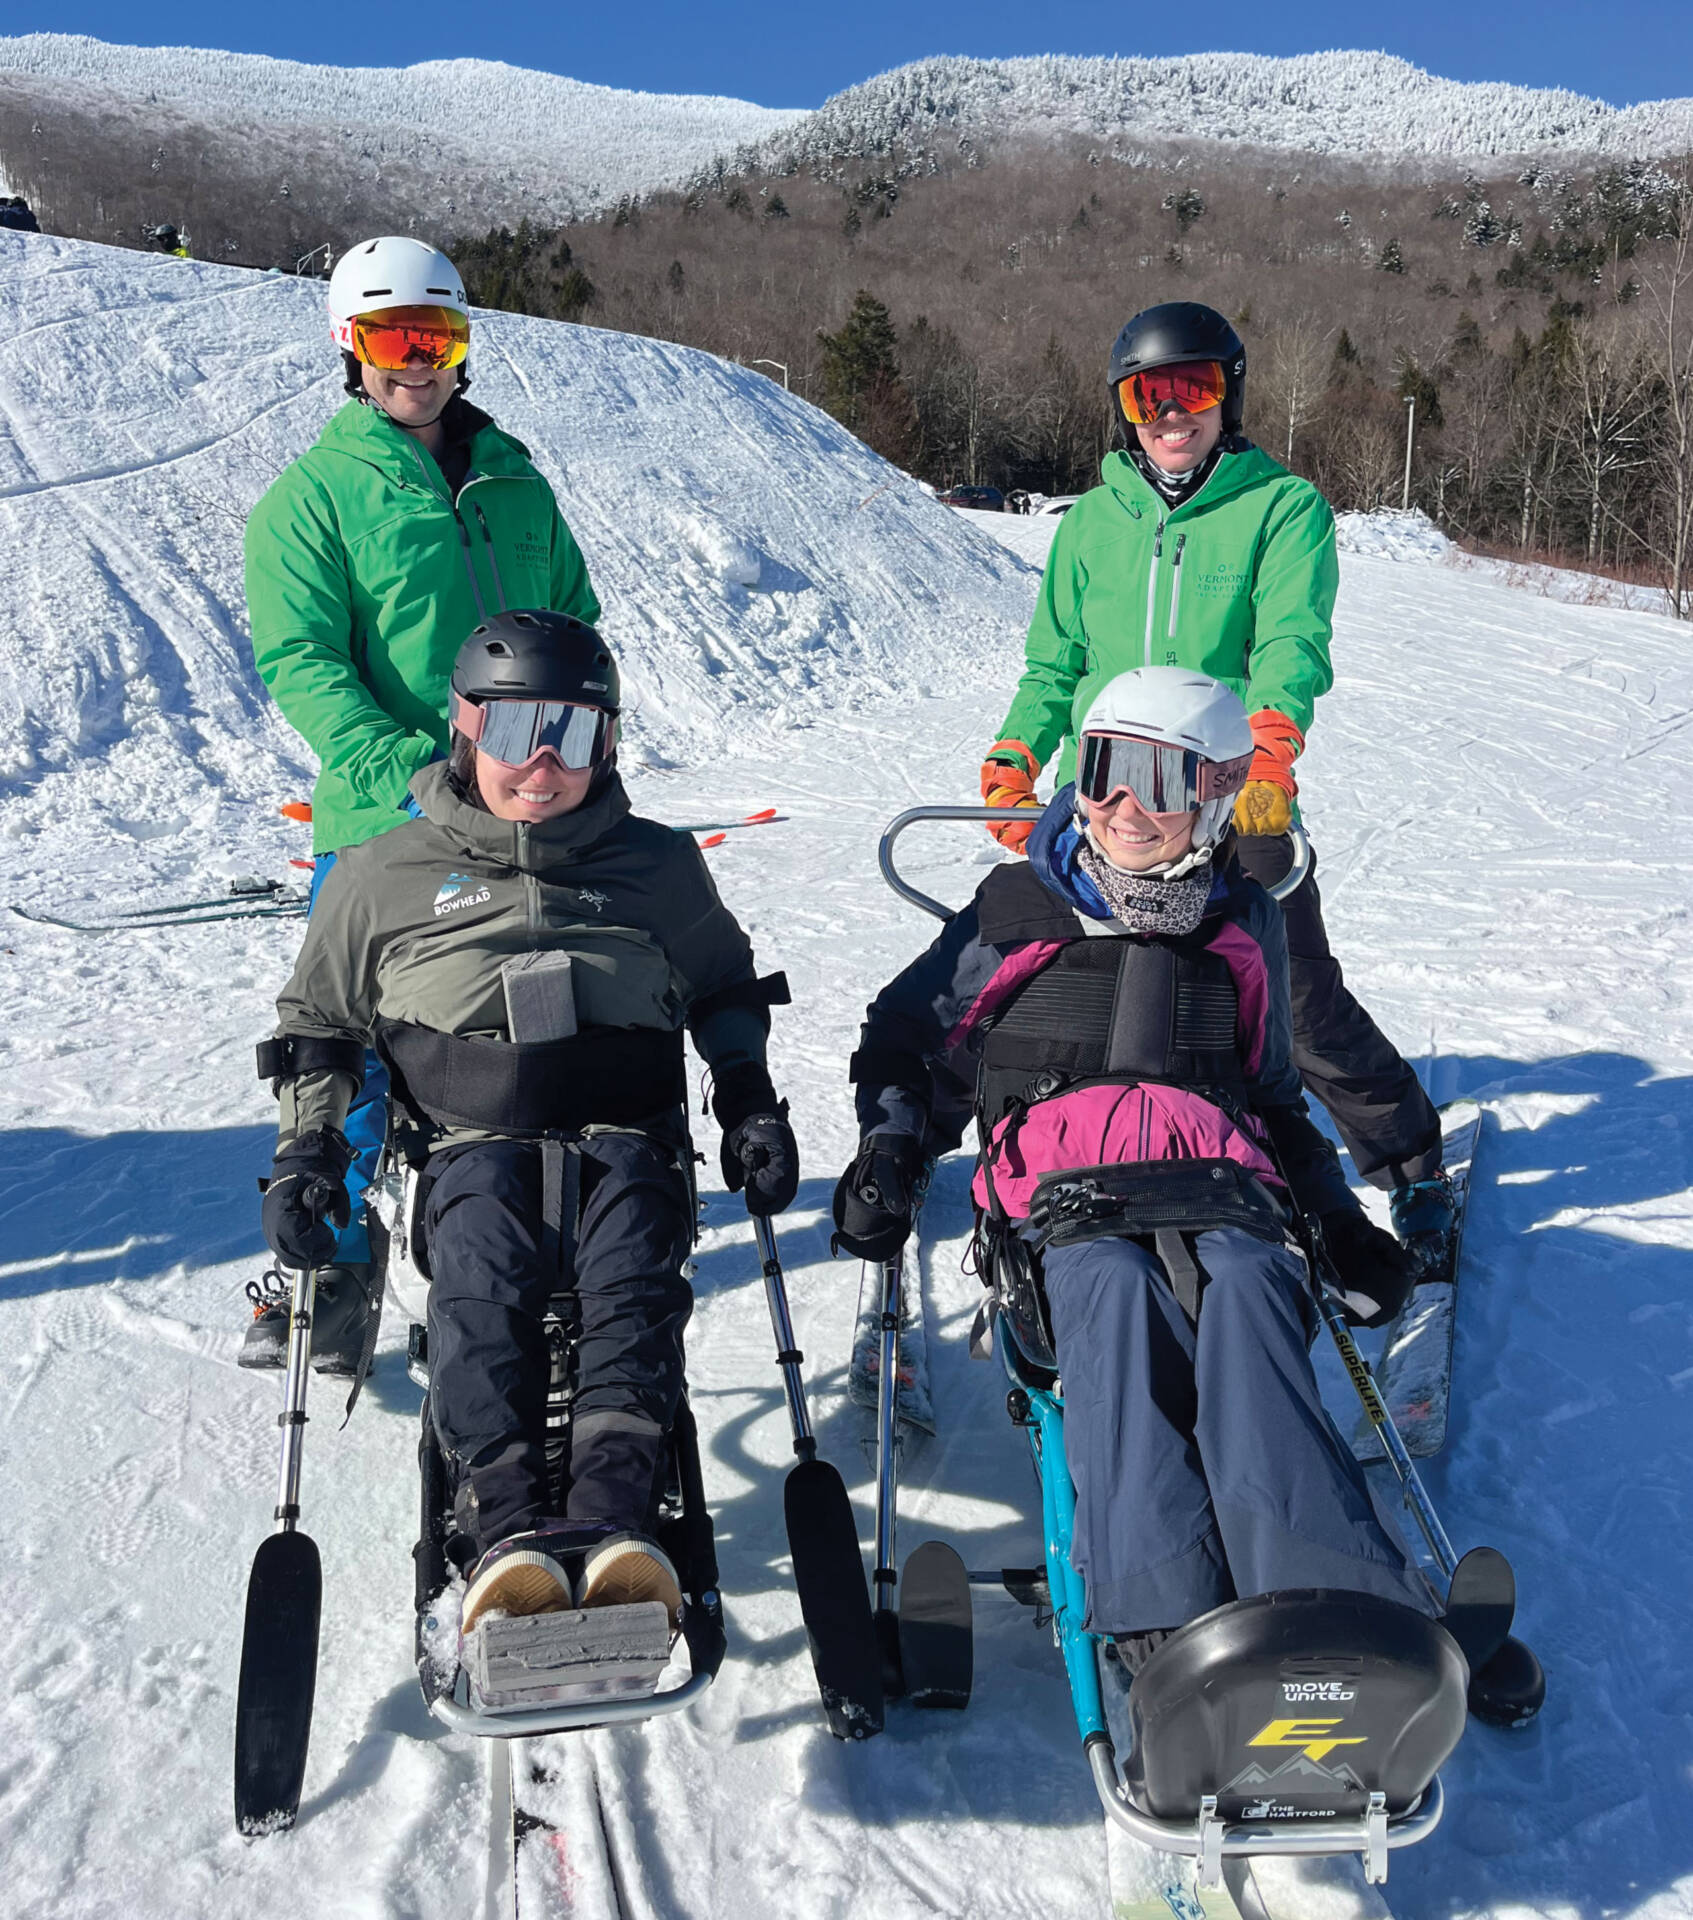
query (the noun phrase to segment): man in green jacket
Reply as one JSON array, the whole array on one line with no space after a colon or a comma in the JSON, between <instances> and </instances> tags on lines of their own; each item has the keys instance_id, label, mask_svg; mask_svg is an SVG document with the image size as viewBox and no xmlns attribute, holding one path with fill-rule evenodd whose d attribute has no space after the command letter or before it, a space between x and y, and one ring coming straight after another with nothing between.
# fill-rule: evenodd
<instances>
[{"instance_id":1,"label":"man in green jacket","mask_svg":"<svg viewBox=\"0 0 1693 1920\"><path fill-rule=\"evenodd\" d=\"M521 445L466 399L469 309L461 278L446 255L416 239L390 236L363 243L342 257L328 286L332 336L342 352L349 400L326 423L315 444L283 470L251 512L245 533L246 587L256 666L284 713L320 759L313 795L314 901L339 852L377 836L408 818L408 783L423 766L447 753L447 687L456 652L474 627L510 607L549 609L594 625L601 613L581 554L548 484ZM319 1278L312 1351L320 1371L357 1373L370 1314L369 1246L357 1207L332 1270ZM386 1077L373 1057L363 1096L347 1119L356 1183L368 1184L381 1142ZM240 1357L249 1366L281 1367L286 1343L287 1297L255 1287L255 1316Z\"/></svg>"},{"instance_id":2,"label":"man in green jacket","mask_svg":"<svg viewBox=\"0 0 1693 1920\"><path fill-rule=\"evenodd\" d=\"M1168 303L1131 319L1114 348L1109 376L1128 432L1127 450L1106 455L1101 485L1084 495L1058 525L1026 645L1026 671L982 771L982 793L990 805L1027 806L1040 768L1057 752L1059 786L1073 777L1078 725L1101 687L1128 668L1166 664L1194 669L1232 687L1247 705L1256 749L1248 784L1236 801L1237 855L1249 874L1269 885L1289 871L1296 785L1292 771L1319 697L1333 684L1329 647L1338 578L1332 511L1317 490L1274 462L1242 435L1245 348L1223 315L1195 303ZM1313 860L1311 875L1286 903L1295 1062L1306 1086L1330 1111L1361 1175L1391 1192L1394 1226L1426 1272L1438 1270L1446 1255L1454 1208L1443 1170L1440 1120L1411 1069L1347 989L1323 928ZM1031 829L1021 823L991 830L1007 845L1020 848Z\"/></svg>"}]
</instances>

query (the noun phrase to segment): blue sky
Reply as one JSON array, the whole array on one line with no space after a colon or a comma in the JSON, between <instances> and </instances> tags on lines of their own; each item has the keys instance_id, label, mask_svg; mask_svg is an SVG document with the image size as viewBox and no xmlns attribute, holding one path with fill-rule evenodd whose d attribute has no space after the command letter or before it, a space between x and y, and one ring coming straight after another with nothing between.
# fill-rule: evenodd
<instances>
[{"instance_id":1,"label":"blue sky","mask_svg":"<svg viewBox=\"0 0 1693 1920\"><path fill-rule=\"evenodd\" d=\"M459 54L495 58L618 87L733 94L773 106L812 106L845 85L934 52L997 56L1046 52L1171 54L1218 49L1287 54L1340 47L1379 46L1447 77L1566 87L1620 103L1693 94L1693 6L1686 0L1424 0L1409 9L1366 8L1333 0L1211 0L1203 7L1078 0L1059 7L1018 0L957 0L946 6L898 0L852 0L812 8L791 0L739 0L727 7L653 0L638 6L587 3L395 10L395 35L384 39L382 7L349 9L336 0L287 0L285 5L234 11L210 0L156 0L144 10L112 0L5 0L0 30L81 32L114 42L218 47L335 64L390 65Z\"/></svg>"}]
</instances>

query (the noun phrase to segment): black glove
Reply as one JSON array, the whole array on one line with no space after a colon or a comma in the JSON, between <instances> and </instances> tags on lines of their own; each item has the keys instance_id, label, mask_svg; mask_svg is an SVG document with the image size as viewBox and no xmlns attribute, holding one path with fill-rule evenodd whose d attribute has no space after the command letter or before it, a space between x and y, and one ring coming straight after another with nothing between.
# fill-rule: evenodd
<instances>
[{"instance_id":1,"label":"black glove","mask_svg":"<svg viewBox=\"0 0 1693 1920\"><path fill-rule=\"evenodd\" d=\"M1357 1207L1323 1214L1320 1221L1324 1245L1339 1281L1339 1297L1351 1325L1366 1328L1380 1326L1394 1315L1407 1298L1416 1279L1416 1267L1397 1239L1374 1223Z\"/></svg>"},{"instance_id":2,"label":"black glove","mask_svg":"<svg viewBox=\"0 0 1693 1920\"><path fill-rule=\"evenodd\" d=\"M787 1119L787 1104L783 1101L774 1112L751 1115L726 1133L722 1142L721 1165L725 1184L732 1193L745 1187L747 1212L763 1218L782 1212L792 1203L798 1190L799 1172L797 1142Z\"/></svg>"},{"instance_id":3,"label":"black glove","mask_svg":"<svg viewBox=\"0 0 1693 1920\"><path fill-rule=\"evenodd\" d=\"M854 1160L842 1175L834 1195L833 1214L837 1230L833 1243L836 1252L843 1248L863 1259L882 1262L895 1258L909 1235L924 1166L922 1144L910 1134L888 1132L866 1135Z\"/></svg>"},{"instance_id":4,"label":"black glove","mask_svg":"<svg viewBox=\"0 0 1693 1920\"><path fill-rule=\"evenodd\" d=\"M263 1200L261 1222L266 1241L283 1265L292 1268L318 1268L332 1263L337 1241L336 1228L346 1226L351 1215L345 1177L354 1156L346 1138L336 1129L324 1128L298 1136L277 1151Z\"/></svg>"}]
</instances>

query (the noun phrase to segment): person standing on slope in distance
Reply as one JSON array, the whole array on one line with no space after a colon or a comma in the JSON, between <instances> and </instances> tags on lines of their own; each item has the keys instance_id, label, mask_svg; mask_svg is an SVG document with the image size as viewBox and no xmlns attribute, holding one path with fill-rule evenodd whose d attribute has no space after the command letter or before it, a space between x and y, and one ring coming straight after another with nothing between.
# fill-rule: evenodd
<instances>
[{"instance_id":1,"label":"person standing on slope in distance","mask_svg":"<svg viewBox=\"0 0 1693 1920\"><path fill-rule=\"evenodd\" d=\"M361 243L341 258L328 285L331 334L342 355L348 401L330 417L314 445L283 469L249 516L245 544L247 598L256 666L280 708L321 761L313 795L314 903L338 853L393 828L415 811L407 785L419 770L448 751L447 696L452 663L467 633L509 607L551 609L594 625L601 613L583 558L547 482L522 446L467 400L470 310L460 274L445 254L415 238L388 236ZM361 1094L345 1121L354 1156L354 1210L332 1265L319 1275L312 1338L314 1364L324 1373L357 1374L372 1316L370 1249L358 1198L373 1176L383 1124L385 1073L372 1055ZM240 1355L242 1365L281 1368L286 1357L287 1294L252 1286L255 1314Z\"/></svg>"},{"instance_id":2,"label":"person standing on slope in distance","mask_svg":"<svg viewBox=\"0 0 1693 1920\"><path fill-rule=\"evenodd\" d=\"M1026 642L1026 670L982 771L982 795L989 805L1033 806L1035 777L1057 750L1059 786L1073 777L1079 723L1103 685L1129 667L1177 664L1213 676L1242 696L1256 751L1234 811L1241 867L1267 887L1290 871L1297 788L1293 770L1318 698L1333 682L1329 648L1338 575L1332 512L1318 490L1268 457L1242 434L1246 349L1225 317L1203 304L1177 302L1151 307L1126 323L1112 350L1108 376L1126 448L1106 454L1101 485L1084 495L1059 523ZM1326 940L1314 858L1308 879L1284 902L1293 1015L1293 1058L1305 1086L1330 1112L1360 1174L1390 1194L1394 1227L1424 1272L1441 1268L1453 1219L1453 1197L1443 1169L1440 1119L1410 1067L1347 988ZM1005 845L1022 850L1032 823L989 828Z\"/></svg>"}]
</instances>

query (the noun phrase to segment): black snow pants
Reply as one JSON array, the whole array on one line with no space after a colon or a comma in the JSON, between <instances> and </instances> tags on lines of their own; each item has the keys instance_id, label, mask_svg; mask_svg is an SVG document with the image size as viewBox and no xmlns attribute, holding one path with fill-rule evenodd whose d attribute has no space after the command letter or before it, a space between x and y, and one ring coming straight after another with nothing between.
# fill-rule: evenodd
<instances>
[{"instance_id":1,"label":"black snow pants","mask_svg":"<svg viewBox=\"0 0 1693 1920\"><path fill-rule=\"evenodd\" d=\"M541 1146L530 1141L496 1140L449 1148L432 1158L424 1224L432 1272L429 1308L430 1400L434 1423L455 1487L455 1525L481 1552L500 1540L550 1521L602 1521L638 1529L647 1527L668 1430L683 1387L683 1332L693 1301L682 1267L692 1243L689 1187L675 1151L643 1135L610 1131L582 1138L572 1265L581 1327L576 1347L567 1498L561 1514L548 1488L544 1420L551 1365L542 1320L560 1278L543 1230Z\"/></svg>"},{"instance_id":2,"label":"black snow pants","mask_svg":"<svg viewBox=\"0 0 1693 1920\"><path fill-rule=\"evenodd\" d=\"M1289 1250L1232 1227L1198 1234L1192 1244L1206 1277L1196 1328L1183 1311L1155 1254L1134 1239L1108 1237L1044 1251L1044 1275L1064 1394L1065 1450L1078 1501L1070 1560L1087 1584L1089 1630L1110 1634L1178 1627L1231 1599L1293 1588L1320 1587L1368 1592L1430 1613L1429 1593L1373 1499L1362 1469L1324 1411L1308 1348L1317 1320L1302 1263Z\"/></svg>"},{"instance_id":3,"label":"black snow pants","mask_svg":"<svg viewBox=\"0 0 1693 1920\"><path fill-rule=\"evenodd\" d=\"M1360 1176L1384 1190L1431 1177L1441 1166L1442 1142L1439 1117L1412 1069L1346 987L1339 962L1331 955L1322 918L1314 851L1311 869L1304 883L1282 904L1289 952L1293 1060L1305 1087L1330 1113ZM1235 845L1242 868L1266 887L1281 879L1292 867L1292 840L1284 836L1238 836Z\"/></svg>"}]
</instances>

